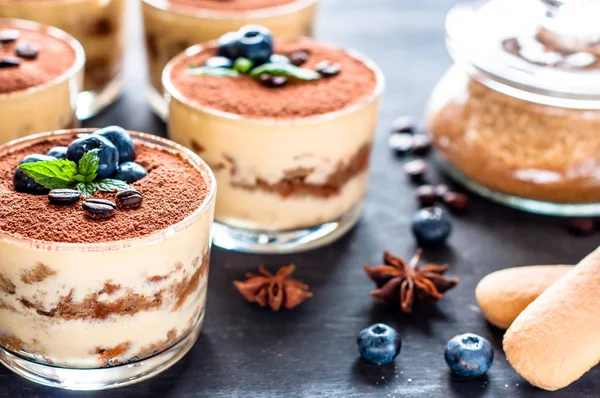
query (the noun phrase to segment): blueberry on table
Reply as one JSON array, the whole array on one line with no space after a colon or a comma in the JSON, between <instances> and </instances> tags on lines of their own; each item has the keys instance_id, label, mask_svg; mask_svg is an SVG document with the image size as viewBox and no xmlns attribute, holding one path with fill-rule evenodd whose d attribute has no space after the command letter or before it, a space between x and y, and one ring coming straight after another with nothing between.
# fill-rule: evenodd
<instances>
[{"instance_id":1,"label":"blueberry on table","mask_svg":"<svg viewBox=\"0 0 600 398\"><path fill-rule=\"evenodd\" d=\"M255 66L261 65L269 61L270 58L273 53L273 41L270 30L264 27L257 25L248 25L243 27L238 31L240 35L239 44L240 42L240 55L252 61Z\"/></svg>"},{"instance_id":2,"label":"blueberry on table","mask_svg":"<svg viewBox=\"0 0 600 398\"><path fill-rule=\"evenodd\" d=\"M357 345L360 355L367 361L377 364L386 364L392 362L400 352L401 346L401 340L396 330L385 324L379 323L371 326L361 331L357 338Z\"/></svg>"},{"instance_id":3,"label":"blueberry on table","mask_svg":"<svg viewBox=\"0 0 600 398\"><path fill-rule=\"evenodd\" d=\"M127 162L119 165L117 169L117 174L112 178L124 181L130 184L135 182L141 179L147 175L147 172L143 166L137 163L133 162Z\"/></svg>"},{"instance_id":4,"label":"blueberry on table","mask_svg":"<svg viewBox=\"0 0 600 398\"><path fill-rule=\"evenodd\" d=\"M412 231L418 243L425 246L444 244L450 235L452 230L450 218L442 209L436 206L421 209L413 216L411 224Z\"/></svg>"},{"instance_id":5,"label":"blueberry on table","mask_svg":"<svg viewBox=\"0 0 600 398\"><path fill-rule=\"evenodd\" d=\"M213 68L222 68L231 69L233 66L233 62L231 59L221 56L216 56L208 59L204 62L204 66L206 67Z\"/></svg>"},{"instance_id":6,"label":"blueberry on table","mask_svg":"<svg viewBox=\"0 0 600 398\"><path fill-rule=\"evenodd\" d=\"M94 134L79 138L71 143L67 151L67 158L73 162L78 163L85 153L98 148L99 166L97 172L97 177L102 179L104 178L108 178L115 173L119 160L119 154L116 146L109 140L103 136L98 134Z\"/></svg>"},{"instance_id":7,"label":"blueberry on table","mask_svg":"<svg viewBox=\"0 0 600 398\"><path fill-rule=\"evenodd\" d=\"M460 376L467 377L476 377L484 375L492 365L494 357L494 352L489 341L483 337L470 333L456 336L447 343L445 350L445 359L452 372Z\"/></svg>"},{"instance_id":8,"label":"blueberry on table","mask_svg":"<svg viewBox=\"0 0 600 398\"><path fill-rule=\"evenodd\" d=\"M14 186L16 191L26 193L37 195L47 194L49 190L36 182L33 178L29 177L25 172L17 168L14 173L13 180ZM41 154L33 154L25 157L19 164L29 163L33 163L41 161L47 161L58 160L55 157Z\"/></svg>"},{"instance_id":9,"label":"blueberry on table","mask_svg":"<svg viewBox=\"0 0 600 398\"><path fill-rule=\"evenodd\" d=\"M122 163L132 161L135 159L135 147L129 132L118 126L109 126L93 132L95 134L100 135L106 138L116 146L119 154L119 162Z\"/></svg>"},{"instance_id":10,"label":"blueberry on table","mask_svg":"<svg viewBox=\"0 0 600 398\"><path fill-rule=\"evenodd\" d=\"M218 40L218 55L229 59L235 61L240 55L240 44L239 40L241 36L239 32L230 32L221 36Z\"/></svg>"},{"instance_id":11,"label":"blueberry on table","mask_svg":"<svg viewBox=\"0 0 600 398\"><path fill-rule=\"evenodd\" d=\"M68 147L64 146L58 146L51 148L47 153L48 156L52 156L58 159L66 159L66 154Z\"/></svg>"}]
</instances>

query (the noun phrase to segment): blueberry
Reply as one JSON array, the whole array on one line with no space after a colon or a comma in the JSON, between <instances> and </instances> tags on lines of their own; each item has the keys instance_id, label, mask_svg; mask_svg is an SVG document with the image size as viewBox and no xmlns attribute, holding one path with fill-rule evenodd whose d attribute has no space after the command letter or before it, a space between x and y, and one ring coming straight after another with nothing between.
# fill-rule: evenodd
<instances>
[{"instance_id":1,"label":"blueberry","mask_svg":"<svg viewBox=\"0 0 600 398\"><path fill-rule=\"evenodd\" d=\"M367 361L377 364L384 364L392 362L400 352L401 346L401 340L395 329L385 324L379 323L371 326L361 331L357 338L357 345L360 355Z\"/></svg>"},{"instance_id":2,"label":"blueberry","mask_svg":"<svg viewBox=\"0 0 600 398\"><path fill-rule=\"evenodd\" d=\"M67 151L67 158L72 161L77 163L85 153L95 149L99 149L98 155L100 159L100 161L97 173L98 178L107 178L114 174L117 168L119 161L119 154L115 145L102 135L93 134L95 135L87 135L77 139L70 144Z\"/></svg>"},{"instance_id":3,"label":"blueberry","mask_svg":"<svg viewBox=\"0 0 600 398\"><path fill-rule=\"evenodd\" d=\"M485 374L492 365L494 357L494 352L489 341L483 337L470 333L459 335L450 340L446 346L445 351L445 359L452 372L460 376L467 377L477 377Z\"/></svg>"},{"instance_id":4,"label":"blueberry","mask_svg":"<svg viewBox=\"0 0 600 398\"><path fill-rule=\"evenodd\" d=\"M435 206L421 209L412 217L412 231L418 243L425 246L430 245L439 245L444 244L450 235L452 230L450 218L441 208Z\"/></svg>"},{"instance_id":5,"label":"blueberry","mask_svg":"<svg viewBox=\"0 0 600 398\"><path fill-rule=\"evenodd\" d=\"M96 134L103 136L113 143L117 148L119 155L119 162L123 163L135 160L135 147L130 135L126 130L118 126L109 126L93 132Z\"/></svg>"},{"instance_id":6,"label":"blueberry","mask_svg":"<svg viewBox=\"0 0 600 398\"><path fill-rule=\"evenodd\" d=\"M289 58L283 55L279 54L272 54L269 60L270 63L283 64L290 64L291 62Z\"/></svg>"},{"instance_id":7,"label":"blueberry","mask_svg":"<svg viewBox=\"0 0 600 398\"><path fill-rule=\"evenodd\" d=\"M239 32L230 32L221 36L218 40L218 55L229 59L235 61L240 55L240 44L239 40L241 36Z\"/></svg>"},{"instance_id":8,"label":"blueberry","mask_svg":"<svg viewBox=\"0 0 600 398\"><path fill-rule=\"evenodd\" d=\"M50 191L36 182L33 178L29 177L26 173L19 169L16 169L14 173L13 180L15 191L37 195L46 194ZM41 161L48 161L57 160L57 158L52 156L37 154L33 154L25 157L19 164L29 163L33 163Z\"/></svg>"},{"instance_id":9,"label":"blueberry","mask_svg":"<svg viewBox=\"0 0 600 398\"><path fill-rule=\"evenodd\" d=\"M124 181L131 184L141 179L147 175L147 172L143 166L137 163L133 162L127 162L119 165L117 169L117 174L112 178Z\"/></svg>"},{"instance_id":10,"label":"blueberry","mask_svg":"<svg viewBox=\"0 0 600 398\"><path fill-rule=\"evenodd\" d=\"M217 56L209 58L205 61L204 66L212 68L224 68L231 69L233 65L233 61L228 58L221 56Z\"/></svg>"},{"instance_id":11,"label":"blueberry","mask_svg":"<svg viewBox=\"0 0 600 398\"><path fill-rule=\"evenodd\" d=\"M242 27L239 31L240 37L239 41L240 45L240 55L252 61L255 66L268 62L273 52L273 40L270 32L267 28L257 25L249 25Z\"/></svg>"},{"instance_id":12,"label":"blueberry","mask_svg":"<svg viewBox=\"0 0 600 398\"><path fill-rule=\"evenodd\" d=\"M52 156L58 159L65 159L66 157L66 153L68 148L65 146L58 146L51 148L47 153L48 156Z\"/></svg>"}]
</instances>

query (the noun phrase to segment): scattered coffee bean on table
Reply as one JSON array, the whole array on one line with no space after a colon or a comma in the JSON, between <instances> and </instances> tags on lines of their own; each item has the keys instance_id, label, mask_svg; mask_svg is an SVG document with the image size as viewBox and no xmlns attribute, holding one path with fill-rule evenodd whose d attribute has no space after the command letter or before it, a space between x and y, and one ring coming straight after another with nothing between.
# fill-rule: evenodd
<instances>
[{"instance_id":1,"label":"scattered coffee bean on table","mask_svg":"<svg viewBox=\"0 0 600 398\"><path fill-rule=\"evenodd\" d=\"M422 207L429 207L435 204L438 198L434 187L430 185L421 185L416 189L415 194L416 197Z\"/></svg>"},{"instance_id":2,"label":"scattered coffee bean on table","mask_svg":"<svg viewBox=\"0 0 600 398\"><path fill-rule=\"evenodd\" d=\"M414 155L421 156L425 155L431 150L432 144L431 139L428 135L424 134L417 134L413 136L413 143L411 151Z\"/></svg>"},{"instance_id":3,"label":"scattered coffee bean on table","mask_svg":"<svg viewBox=\"0 0 600 398\"><path fill-rule=\"evenodd\" d=\"M86 199L83 203L82 207L88 217L98 220L108 219L112 217L116 211L117 207L115 203L109 200L101 199Z\"/></svg>"},{"instance_id":4,"label":"scattered coffee bean on table","mask_svg":"<svg viewBox=\"0 0 600 398\"><path fill-rule=\"evenodd\" d=\"M141 193L135 190L124 190L126 191L121 191L117 193L116 197L118 209L133 209L138 208L142 205L143 197Z\"/></svg>"},{"instance_id":5,"label":"scattered coffee bean on table","mask_svg":"<svg viewBox=\"0 0 600 398\"><path fill-rule=\"evenodd\" d=\"M450 191L450 189L448 185L444 184L439 184L435 186L435 191L437 196L439 200L443 200L443 198L444 194Z\"/></svg>"},{"instance_id":6,"label":"scattered coffee bean on table","mask_svg":"<svg viewBox=\"0 0 600 398\"><path fill-rule=\"evenodd\" d=\"M405 154L410 151L413 147L413 135L406 133L394 133L389 136L388 141L388 146L400 154Z\"/></svg>"},{"instance_id":7,"label":"scattered coffee bean on table","mask_svg":"<svg viewBox=\"0 0 600 398\"><path fill-rule=\"evenodd\" d=\"M469 200L468 196L457 192L449 191L443 194L442 199L443 203L452 211L459 212L466 210L469 204Z\"/></svg>"},{"instance_id":8,"label":"scattered coffee bean on table","mask_svg":"<svg viewBox=\"0 0 600 398\"><path fill-rule=\"evenodd\" d=\"M399 116L393 121L392 126L392 131L398 133L404 133L413 134L415 129L414 122L410 116Z\"/></svg>"},{"instance_id":9,"label":"scattered coffee bean on table","mask_svg":"<svg viewBox=\"0 0 600 398\"><path fill-rule=\"evenodd\" d=\"M427 163L423 160L419 159L415 159L404 164L404 172L410 177L412 181L417 182L423 181L428 168Z\"/></svg>"},{"instance_id":10,"label":"scattered coffee bean on table","mask_svg":"<svg viewBox=\"0 0 600 398\"><path fill-rule=\"evenodd\" d=\"M71 205L75 203L80 200L81 196L80 192L78 190L70 189L54 189L49 192L48 197L49 202L54 205L59 206L64 206Z\"/></svg>"}]
</instances>

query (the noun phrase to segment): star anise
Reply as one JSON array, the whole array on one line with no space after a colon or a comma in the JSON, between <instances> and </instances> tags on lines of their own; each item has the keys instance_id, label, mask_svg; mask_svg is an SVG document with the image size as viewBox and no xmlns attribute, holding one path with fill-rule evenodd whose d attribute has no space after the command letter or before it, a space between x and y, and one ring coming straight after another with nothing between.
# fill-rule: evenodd
<instances>
[{"instance_id":1,"label":"star anise","mask_svg":"<svg viewBox=\"0 0 600 398\"><path fill-rule=\"evenodd\" d=\"M419 265L422 250L420 248L408 264L400 258L393 255L387 251L384 251L384 265L373 267L364 264L364 269L368 277L375 282L378 288L370 293L374 299L388 305L400 305L401 312L411 313L414 305L432 305L443 297L443 294L458 284L459 280L446 278L444 274L450 267L446 264L441 266L433 264Z\"/></svg>"},{"instance_id":2,"label":"star anise","mask_svg":"<svg viewBox=\"0 0 600 398\"><path fill-rule=\"evenodd\" d=\"M258 275L250 273L245 274L247 281L234 281L234 285L247 301L258 304L263 307L269 306L273 311L278 311L282 306L287 309L292 309L300 304L307 299L313 296L309 291L309 286L297 280L290 278L291 274L295 271L295 265L284 266L274 275L269 272L261 265L258 271Z\"/></svg>"}]
</instances>

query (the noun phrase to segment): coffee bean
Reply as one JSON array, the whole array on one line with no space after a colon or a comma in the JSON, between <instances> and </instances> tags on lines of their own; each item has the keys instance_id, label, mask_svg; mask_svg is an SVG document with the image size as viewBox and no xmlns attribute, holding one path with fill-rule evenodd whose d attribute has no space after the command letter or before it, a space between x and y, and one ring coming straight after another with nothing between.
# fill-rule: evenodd
<instances>
[{"instance_id":1,"label":"coffee bean","mask_svg":"<svg viewBox=\"0 0 600 398\"><path fill-rule=\"evenodd\" d=\"M579 236L586 236L590 235L594 232L595 228L595 223L593 219L583 218L581 219L576 219L571 221L568 226L568 229L571 234Z\"/></svg>"},{"instance_id":2,"label":"coffee bean","mask_svg":"<svg viewBox=\"0 0 600 398\"><path fill-rule=\"evenodd\" d=\"M417 134L413 136L413 145L411 150L414 155L421 156L427 154L431 148L432 144L429 136L424 134Z\"/></svg>"},{"instance_id":3,"label":"coffee bean","mask_svg":"<svg viewBox=\"0 0 600 398\"><path fill-rule=\"evenodd\" d=\"M442 201L451 211L460 212L466 210L469 204L469 200L468 196L464 195L464 194L451 191L447 191L442 197Z\"/></svg>"},{"instance_id":4,"label":"coffee bean","mask_svg":"<svg viewBox=\"0 0 600 398\"><path fill-rule=\"evenodd\" d=\"M438 198L437 197L436 192L434 187L430 185L421 185L416 189L415 194L416 197L422 207L428 207L433 206L436 202Z\"/></svg>"},{"instance_id":5,"label":"coffee bean","mask_svg":"<svg viewBox=\"0 0 600 398\"><path fill-rule=\"evenodd\" d=\"M404 167L404 171L414 182L418 182L423 181L428 168L427 164L424 160L416 159L405 163Z\"/></svg>"},{"instance_id":6,"label":"coffee bean","mask_svg":"<svg viewBox=\"0 0 600 398\"><path fill-rule=\"evenodd\" d=\"M337 63L333 63L330 61L323 61L319 63L315 66L315 68L316 72L320 73L323 77L332 77L338 75L341 71L341 65Z\"/></svg>"},{"instance_id":7,"label":"coffee bean","mask_svg":"<svg viewBox=\"0 0 600 398\"><path fill-rule=\"evenodd\" d=\"M54 205L60 206L67 205L71 205L75 203L80 199L81 195L78 190L70 189L54 189L49 192L48 197L49 202Z\"/></svg>"},{"instance_id":8,"label":"coffee bean","mask_svg":"<svg viewBox=\"0 0 600 398\"><path fill-rule=\"evenodd\" d=\"M415 130L415 126L413 120L410 116L398 116L392 124L392 131L399 133L404 133L413 134Z\"/></svg>"},{"instance_id":9,"label":"coffee bean","mask_svg":"<svg viewBox=\"0 0 600 398\"><path fill-rule=\"evenodd\" d=\"M21 63L21 62L20 58L7 56L8 57L4 57L0 58L0 69L5 68L10 68L19 67Z\"/></svg>"},{"instance_id":10,"label":"coffee bean","mask_svg":"<svg viewBox=\"0 0 600 398\"><path fill-rule=\"evenodd\" d=\"M443 195L450 191L450 189L448 185L442 184L440 184L435 186L435 192L438 199L439 200L443 200Z\"/></svg>"},{"instance_id":11,"label":"coffee bean","mask_svg":"<svg viewBox=\"0 0 600 398\"><path fill-rule=\"evenodd\" d=\"M15 41L20 37L20 33L18 30L12 29L7 29L0 31L0 44L5 44L10 43Z\"/></svg>"},{"instance_id":12,"label":"coffee bean","mask_svg":"<svg viewBox=\"0 0 600 398\"><path fill-rule=\"evenodd\" d=\"M117 193L116 197L118 209L133 209L138 208L142 205L143 197L141 193L135 190L124 190L126 191L121 191Z\"/></svg>"},{"instance_id":13,"label":"coffee bean","mask_svg":"<svg viewBox=\"0 0 600 398\"><path fill-rule=\"evenodd\" d=\"M406 133L394 133L389 136L388 141L388 146L400 154L404 154L408 152L412 149L413 145L413 135Z\"/></svg>"},{"instance_id":14,"label":"coffee bean","mask_svg":"<svg viewBox=\"0 0 600 398\"><path fill-rule=\"evenodd\" d=\"M88 199L83 202L82 208L85 211L87 216L93 219L99 220L111 218L114 214L117 207L115 203L111 201L103 199Z\"/></svg>"},{"instance_id":15,"label":"coffee bean","mask_svg":"<svg viewBox=\"0 0 600 398\"><path fill-rule=\"evenodd\" d=\"M289 54L288 58L292 64L296 66L300 66L304 64L308 61L309 57L309 55L307 51L301 50L296 50Z\"/></svg>"},{"instance_id":16,"label":"coffee bean","mask_svg":"<svg viewBox=\"0 0 600 398\"><path fill-rule=\"evenodd\" d=\"M16 54L18 57L30 60L36 59L40 51L39 47L33 44L24 42L19 42L16 47Z\"/></svg>"},{"instance_id":17,"label":"coffee bean","mask_svg":"<svg viewBox=\"0 0 600 398\"><path fill-rule=\"evenodd\" d=\"M262 74L260 77L261 82L264 86L272 88L277 88L282 87L286 85L288 81L286 77L284 76L276 76L269 74Z\"/></svg>"}]
</instances>

